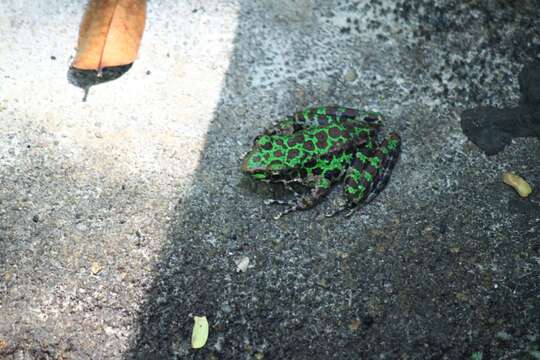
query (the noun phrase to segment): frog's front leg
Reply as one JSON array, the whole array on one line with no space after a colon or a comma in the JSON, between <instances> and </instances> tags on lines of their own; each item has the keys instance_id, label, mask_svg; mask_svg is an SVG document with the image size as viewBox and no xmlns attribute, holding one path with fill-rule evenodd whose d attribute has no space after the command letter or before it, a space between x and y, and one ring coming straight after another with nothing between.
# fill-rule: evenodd
<instances>
[{"instance_id":1,"label":"frog's front leg","mask_svg":"<svg viewBox=\"0 0 540 360\"><path fill-rule=\"evenodd\" d=\"M315 187L305 194L299 194L295 192L295 198L291 200L280 200L270 199L265 201L265 204L276 204L287 205L288 207L273 218L276 220L289 213L300 210L305 210L313 207L330 191L331 187L331 181L321 176L316 183Z\"/></svg>"},{"instance_id":2,"label":"frog's front leg","mask_svg":"<svg viewBox=\"0 0 540 360\"><path fill-rule=\"evenodd\" d=\"M344 193L346 200L346 204L327 216L331 217L345 210L350 210L369 203L384 189L388 182L393 168L399 158L401 140L397 133L392 133L372 152L364 148L357 152L356 157L353 163L346 173L344 185ZM348 215L353 214L351 211Z\"/></svg>"}]
</instances>

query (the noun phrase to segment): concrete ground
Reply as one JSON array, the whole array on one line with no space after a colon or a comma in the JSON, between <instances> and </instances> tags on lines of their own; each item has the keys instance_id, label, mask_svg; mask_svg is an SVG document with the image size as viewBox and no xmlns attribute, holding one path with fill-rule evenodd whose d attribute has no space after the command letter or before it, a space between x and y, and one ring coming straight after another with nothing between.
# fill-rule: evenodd
<instances>
[{"instance_id":1,"label":"concrete ground","mask_svg":"<svg viewBox=\"0 0 540 360\"><path fill-rule=\"evenodd\" d=\"M66 75L74 48L85 1L3 0L0 4L0 314L0 359L464 359L481 353L483 359L540 359L540 196L537 192L525 201L501 181L503 171L517 171L535 187L540 188L540 140L520 137L498 155L487 157L463 135L459 123L461 111L478 105L513 106L519 102L517 75L524 64L540 55L540 7L536 1L429 1L277 0L149 1L147 26L138 60L122 78L91 88L87 102L81 102L83 92L69 83ZM302 108L322 104L338 104L379 110L386 114L386 129L401 133L403 152L388 187L377 199L350 218L322 216L339 202L340 188L315 209L273 220L280 208L263 205L264 198L287 195L282 189L254 184L239 173L240 158L260 131L277 119ZM207 315L211 327L207 345L199 351L189 348L194 315ZM238 271L237 261L249 258L247 271Z\"/></svg>"}]
</instances>

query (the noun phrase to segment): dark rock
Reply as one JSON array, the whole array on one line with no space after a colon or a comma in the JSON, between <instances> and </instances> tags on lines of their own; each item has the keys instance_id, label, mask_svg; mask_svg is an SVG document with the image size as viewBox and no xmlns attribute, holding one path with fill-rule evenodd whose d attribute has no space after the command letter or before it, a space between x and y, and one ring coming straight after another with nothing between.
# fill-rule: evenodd
<instances>
[{"instance_id":1,"label":"dark rock","mask_svg":"<svg viewBox=\"0 0 540 360\"><path fill-rule=\"evenodd\" d=\"M521 92L522 94L522 102L527 105L540 106L540 61L536 61L526 65L522 70L518 77Z\"/></svg>"},{"instance_id":2,"label":"dark rock","mask_svg":"<svg viewBox=\"0 0 540 360\"><path fill-rule=\"evenodd\" d=\"M462 113L461 118L461 126L465 135L488 155L493 155L503 150L511 141L515 137L540 137L540 62L534 62L525 66L519 76L519 81L522 94L523 105L515 108L508 108L500 109L492 107L481 107L467 110Z\"/></svg>"},{"instance_id":3,"label":"dark rock","mask_svg":"<svg viewBox=\"0 0 540 360\"><path fill-rule=\"evenodd\" d=\"M481 107L464 111L461 117L461 124L463 131L468 138L479 147L488 155L493 155L503 150L506 145L510 144L513 137L519 137L540 136L540 107L521 106L514 108L499 109L492 107Z\"/></svg>"}]
</instances>

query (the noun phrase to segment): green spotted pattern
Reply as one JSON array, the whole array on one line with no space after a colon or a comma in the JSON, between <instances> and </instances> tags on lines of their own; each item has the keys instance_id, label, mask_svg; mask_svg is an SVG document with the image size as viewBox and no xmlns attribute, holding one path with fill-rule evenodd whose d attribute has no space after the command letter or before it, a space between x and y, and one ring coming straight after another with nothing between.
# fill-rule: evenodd
<instances>
[{"instance_id":1,"label":"green spotted pattern","mask_svg":"<svg viewBox=\"0 0 540 360\"><path fill-rule=\"evenodd\" d=\"M255 139L253 147L243 159L242 170L257 180L269 182L297 182L313 189L310 194L304 196L302 202L296 201L294 210L310 207L331 188L333 184L341 180L345 175L344 193L348 202L355 206L360 204L372 193L380 192L386 183L400 151L400 140L397 134L393 133L380 144L376 144L377 133L381 126L382 114L343 107L317 107L295 113L267 129Z\"/></svg>"}]
</instances>

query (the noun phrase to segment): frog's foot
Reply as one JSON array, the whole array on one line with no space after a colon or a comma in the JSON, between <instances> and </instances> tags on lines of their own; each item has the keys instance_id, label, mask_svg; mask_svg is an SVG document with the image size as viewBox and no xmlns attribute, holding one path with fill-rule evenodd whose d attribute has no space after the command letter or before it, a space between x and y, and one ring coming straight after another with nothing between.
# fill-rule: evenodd
<instances>
[{"instance_id":1,"label":"frog's foot","mask_svg":"<svg viewBox=\"0 0 540 360\"><path fill-rule=\"evenodd\" d=\"M325 217L330 218L335 216L343 212L347 211L347 212L344 217L350 217L359 207L354 205L354 204L347 202L339 207L333 211L329 213L325 214Z\"/></svg>"},{"instance_id":2,"label":"frog's foot","mask_svg":"<svg viewBox=\"0 0 540 360\"><path fill-rule=\"evenodd\" d=\"M293 200L281 202L281 201L275 203L277 203L286 205L290 206L283 211L277 214L274 218L276 220L280 218L284 215L297 211L304 210L308 209L312 207L316 204L316 200L311 194L307 194L299 197Z\"/></svg>"},{"instance_id":3,"label":"frog's foot","mask_svg":"<svg viewBox=\"0 0 540 360\"><path fill-rule=\"evenodd\" d=\"M400 151L400 137L395 133L391 133L388 138L383 141L371 154L366 151L360 151L356 154L356 158L352 165L346 173L344 191L351 208L356 206L368 204L384 189L387 184L394 166L398 159Z\"/></svg>"},{"instance_id":4,"label":"frog's foot","mask_svg":"<svg viewBox=\"0 0 540 360\"><path fill-rule=\"evenodd\" d=\"M287 200L271 199L267 199L263 201L265 205L277 204L282 205L291 205L295 203L295 201L293 200Z\"/></svg>"},{"instance_id":5,"label":"frog's foot","mask_svg":"<svg viewBox=\"0 0 540 360\"><path fill-rule=\"evenodd\" d=\"M277 214L274 218L276 220L280 218L284 215L294 211L299 210L301 209L301 205L299 205L300 201L301 198L296 198L293 200L287 200L269 199L265 200L264 203L266 205L274 204L285 205L289 207L285 210Z\"/></svg>"},{"instance_id":6,"label":"frog's foot","mask_svg":"<svg viewBox=\"0 0 540 360\"><path fill-rule=\"evenodd\" d=\"M277 220L281 218L282 216L295 211L300 210L300 208L297 204L293 204L290 207L274 216L274 219Z\"/></svg>"},{"instance_id":7,"label":"frog's foot","mask_svg":"<svg viewBox=\"0 0 540 360\"><path fill-rule=\"evenodd\" d=\"M276 220L289 213L296 211L309 209L315 205L315 201L314 201L310 193L306 195L301 195L292 200L288 200L268 199L263 202L267 205L274 204L284 205L289 206L285 210L277 214L274 218Z\"/></svg>"},{"instance_id":8,"label":"frog's foot","mask_svg":"<svg viewBox=\"0 0 540 360\"><path fill-rule=\"evenodd\" d=\"M338 208L331 212L325 214L325 217L330 218L335 216L345 211L350 210L354 208L354 204L351 203L347 201L340 201Z\"/></svg>"}]
</instances>

